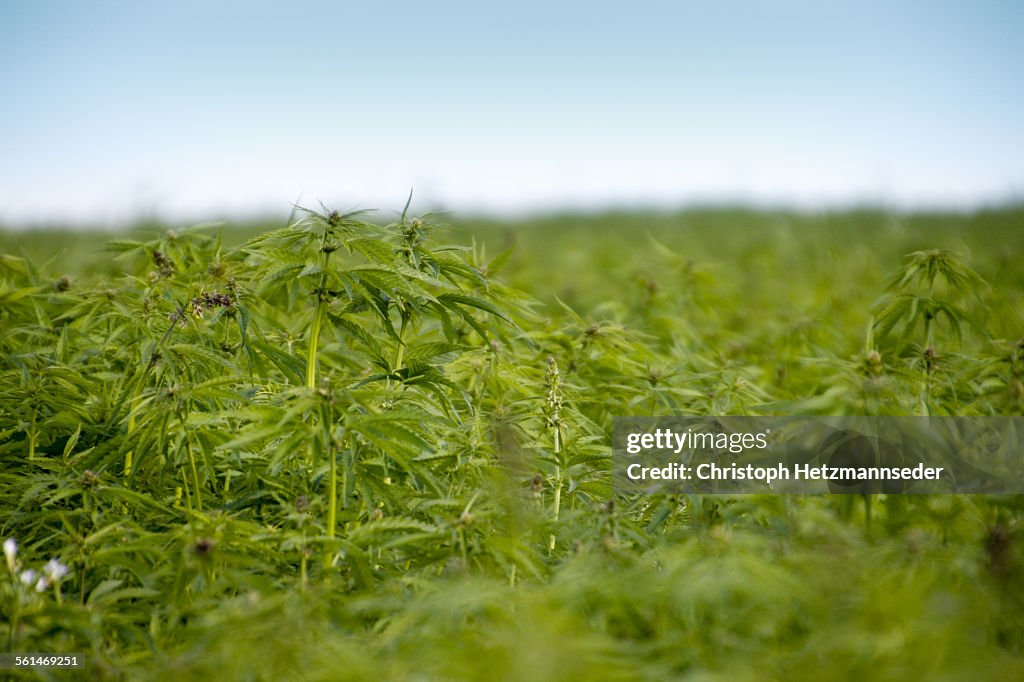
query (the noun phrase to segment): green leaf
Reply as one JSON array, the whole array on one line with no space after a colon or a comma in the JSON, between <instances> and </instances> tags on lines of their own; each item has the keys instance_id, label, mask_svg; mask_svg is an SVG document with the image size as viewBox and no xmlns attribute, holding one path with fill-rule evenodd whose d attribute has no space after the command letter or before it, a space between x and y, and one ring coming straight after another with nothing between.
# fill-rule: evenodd
<instances>
[{"instance_id":1,"label":"green leaf","mask_svg":"<svg viewBox=\"0 0 1024 682\"><path fill-rule=\"evenodd\" d=\"M65 445L63 452L63 456L65 459L69 457L78 441L81 433L81 422L78 426Z\"/></svg>"}]
</instances>

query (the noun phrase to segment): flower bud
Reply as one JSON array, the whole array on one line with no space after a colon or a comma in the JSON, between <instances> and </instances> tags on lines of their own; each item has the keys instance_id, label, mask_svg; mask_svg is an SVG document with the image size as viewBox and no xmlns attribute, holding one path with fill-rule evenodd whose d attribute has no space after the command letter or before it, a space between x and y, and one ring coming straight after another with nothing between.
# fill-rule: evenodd
<instances>
[{"instance_id":1,"label":"flower bud","mask_svg":"<svg viewBox=\"0 0 1024 682\"><path fill-rule=\"evenodd\" d=\"M50 582L57 583L69 572L68 567L53 557L43 566L43 573Z\"/></svg>"},{"instance_id":2,"label":"flower bud","mask_svg":"<svg viewBox=\"0 0 1024 682\"><path fill-rule=\"evenodd\" d=\"M16 568L17 544L16 540L13 538L8 538L3 543L3 550L9 570L13 573Z\"/></svg>"}]
</instances>

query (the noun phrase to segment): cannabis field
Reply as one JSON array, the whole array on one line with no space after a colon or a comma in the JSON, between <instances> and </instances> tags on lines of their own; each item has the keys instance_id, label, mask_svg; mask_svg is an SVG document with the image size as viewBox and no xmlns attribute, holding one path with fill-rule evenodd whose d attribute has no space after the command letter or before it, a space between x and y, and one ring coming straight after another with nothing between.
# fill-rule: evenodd
<instances>
[{"instance_id":1,"label":"cannabis field","mask_svg":"<svg viewBox=\"0 0 1024 682\"><path fill-rule=\"evenodd\" d=\"M967 214L793 213L722 210L537 218L518 222L317 209L273 226L142 227L127 234L0 232L0 539L7 541L0 573L0 650L18 653L78 653L84 668L8 671L25 679L242 680L1024 679L1024 500L1016 496L839 495L621 496L612 491L610 433L614 415L1021 415L1024 405L1024 210L1010 207Z\"/></svg>"}]
</instances>

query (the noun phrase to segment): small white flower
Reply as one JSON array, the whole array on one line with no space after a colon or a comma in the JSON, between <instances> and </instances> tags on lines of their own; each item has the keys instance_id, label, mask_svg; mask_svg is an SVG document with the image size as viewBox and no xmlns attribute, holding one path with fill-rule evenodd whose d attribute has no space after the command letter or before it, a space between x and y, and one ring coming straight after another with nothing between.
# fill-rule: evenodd
<instances>
[{"instance_id":1,"label":"small white flower","mask_svg":"<svg viewBox=\"0 0 1024 682\"><path fill-rule=\"evenodd\" d=\"M7 538L3 543L3 550L9 570L14 572L16 567L17 543L14 538Z\"/></svg>"},{"instance_id":2,"label":"small white flower","mask_svg":"<svg viewBox=\"0 0 1024 682\"><path fill-rule=\"evenodd\" d=\"M49 581L55 583L59 582L69 571L68 567L56 559L52 558L43 566L43 572Z\"/></svg>"},{"instance_id":3,"label":"small white flower","mask_svg":"<svg viewBox=\"0 0 1024 682\"><path fill-rule=\"evenodd\" d=\"M37 579L39 575L35 570L27 569L21 572L20 577L21 582L25 585L30 585L34 583Z\"/></svg>"},{"instance_id":4,"label":"small white flower","mask_svg":"<svg viewBox=\"0 0 1024 682\"><path fill-rule=\"evenodd\" d=\"M40 576L35 586L35 590L38 592L42 592L46 590L50 585L50 583L46 576Z\"/></svg>"}]
</instances>

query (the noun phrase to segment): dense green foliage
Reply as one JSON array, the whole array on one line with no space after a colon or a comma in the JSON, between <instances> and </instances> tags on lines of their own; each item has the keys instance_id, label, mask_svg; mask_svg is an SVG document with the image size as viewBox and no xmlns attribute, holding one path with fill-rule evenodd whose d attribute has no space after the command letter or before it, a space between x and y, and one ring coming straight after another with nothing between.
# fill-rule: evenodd
<instances>
[{"instance_id":1,"label":"dense green foliage","mask_svg":"<svg viewBox=\"0 0 1024 682\"><path fill-rule=\"evenodd\" d=\"M368 215L303 212L287 227L257 233L218 227L143 230L136 240L32 233L0 234L0 537L18 541L0 575L2 651L85 653L85 670L18 674L89 679L712 679L1021 679L1024 675L1024 504L1017 497L923 496L614 496L609 483L612 416L670 414L1024 414L1024 211L1007 209L970 215L804 214L728 211L557 217L523 222L465 221L439 231L430 217L377 224Z\"/></svg>"}]
</instances>

